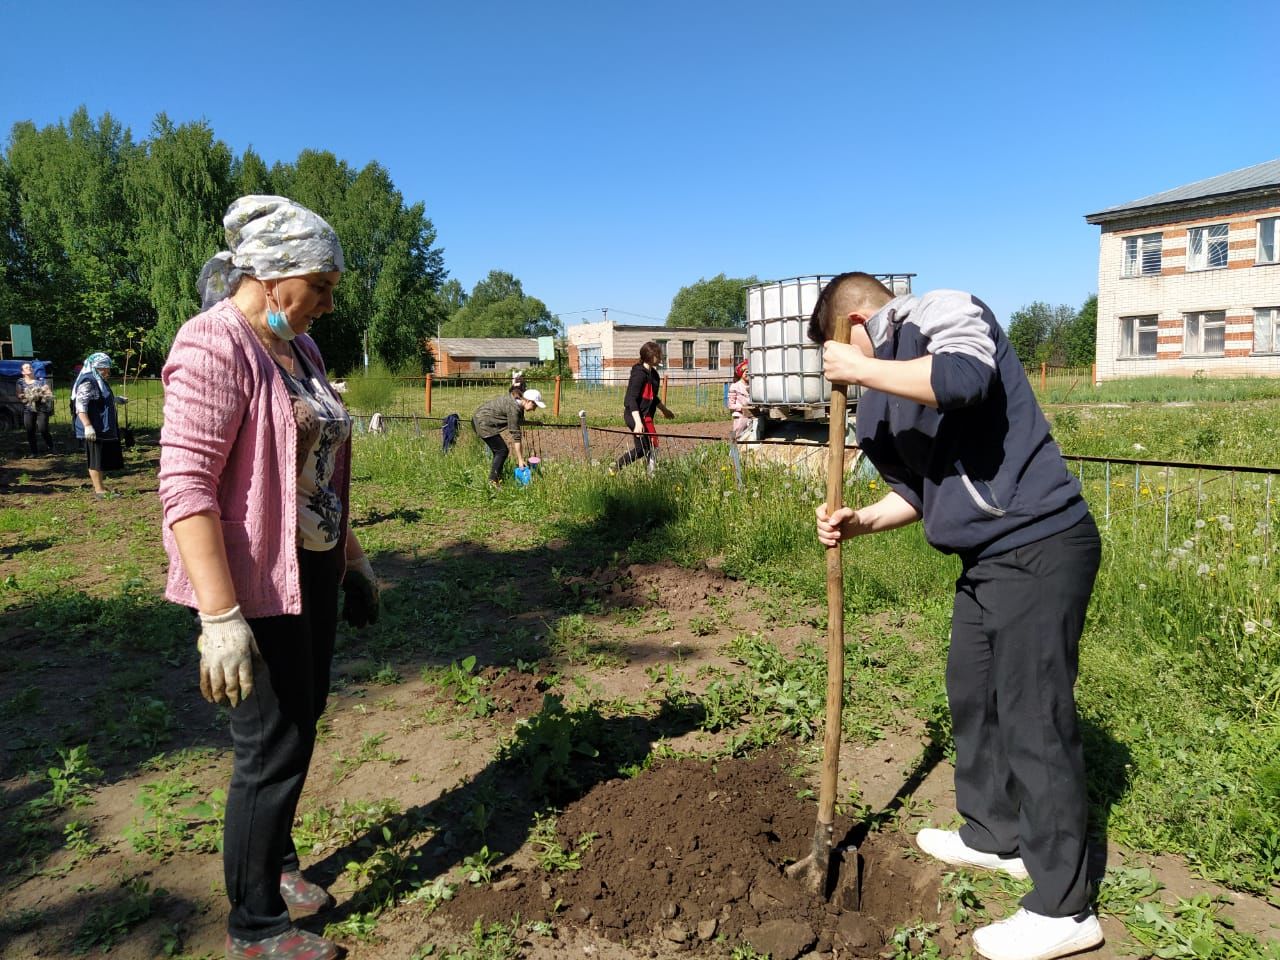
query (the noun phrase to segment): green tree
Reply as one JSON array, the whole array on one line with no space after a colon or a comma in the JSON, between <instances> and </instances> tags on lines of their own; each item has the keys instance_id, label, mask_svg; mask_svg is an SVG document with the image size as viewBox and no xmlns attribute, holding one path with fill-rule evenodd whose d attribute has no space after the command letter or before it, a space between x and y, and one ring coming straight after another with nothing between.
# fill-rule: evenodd
<instances>
[{"instance_id":1,"label":"green tree","mask_svg":"<svg viewBox=\"0 0 1280 960\"><path fill-rule=\"evenodd\" d=\"M562 327L558 317L553 316L542 301L524 293L521 282L510 273L492 269L487 276L476 284L464 305L452 314L442 327L443 336L460 337L530 338L562 335Z\"/></svg>"},{"instance_id":2,"label":"green tree","mask_svg":"<svg viewBox=\"0 0 1280 960\"><path fill-rule=\"evenodd\" d=\"M723 272L708 280L704 278L691 285L681 288L673 298L666 323L670 327L740 327L746 324L746 296L745 287L757 282L757 278L753 276L746 278L729 278Z\"/></svg>"},{"instance_id":3,"label":"green tree","mask_svg":"<svg viewBox=\"0 0 1280 960\"><path fill-rule=\"evenodd\" d=\"M271 175L265 163L252 147L248 147L241 156L232 163L232 179L236 197L258 194L275 195L276 191L272 186Z\"/></svg>"},{"instance_id":4,"label":"green tree","mask_svg":"<svg viewBox=\"0 0 1280 960\"><path fill-rule=\"evenodd\" d=\"M1097 294L1089 296L1063 334L1063 343L1066 366L1087 366L1094 362L1096 353L1097 317Z\"/></svg>"},{"instance_id":5,"label":"green tree","mask_svg":"<svg viewBox=\"0 0 1280 960\"><path fill-rule=\"evenodd\" d=\"M125 195L126 170L139 152L130 133L106 112L95 123L82 105L66 122L39 129L25 121L13 125L6 157L17 188L25 249L33 276L39 277L38 314L33 331L38 350L60 363L80 358L92 349L124 350L129 331L152 324L155 315L143 289L133 247L137 229L136 215Z\"/></svg>"},{"instance_id":6,"label":"green tree","mask_svg":"<svg viewBox=\"0 0 1280 960\"><path fill-rule=\"evenodd\" d=\"M1016 311L1011 316L1007 331L1007 337L1020 361L1025 365L1035 363L1042 345L1047 342L1052 318L1052 310L1046 302L1037 301Z\"/></svg>"},{"instance_id":7,"label":"green tree","mask_svg":"<svg viewBox=\"0 0 1280 960\"><path fill-rule=\"evenodd\" d=\"M226 144L216 140L210 127L203 121L176 126L161 112L154 121L151 136L130 164L125 192L135 215L137 228L134 250L141 281L158 319L144 341L150 362L162 358L181 324L200 310L196 281L203 263L224 245L221 219L233 196L232 155Z\"/></svg>"}]
</instances>

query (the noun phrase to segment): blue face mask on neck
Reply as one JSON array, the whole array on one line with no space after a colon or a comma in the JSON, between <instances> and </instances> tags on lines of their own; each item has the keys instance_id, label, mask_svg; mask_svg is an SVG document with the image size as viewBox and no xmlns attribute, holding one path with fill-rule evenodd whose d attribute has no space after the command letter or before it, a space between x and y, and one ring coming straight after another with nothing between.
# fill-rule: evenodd
<instances>
[{"instance_id":1,"label":"blue face mask on neck","mask_svg":"<svg viewBox=\"0 0 1280 960\"><path fill-rule=\"evenodd\" d=\"M268 308L266 316L266 321L271 333L281 340L287 342L292 340L296 337L296 333L289 324L288 319L283 310L275 311Z\"/></svg>"}]
</instances>

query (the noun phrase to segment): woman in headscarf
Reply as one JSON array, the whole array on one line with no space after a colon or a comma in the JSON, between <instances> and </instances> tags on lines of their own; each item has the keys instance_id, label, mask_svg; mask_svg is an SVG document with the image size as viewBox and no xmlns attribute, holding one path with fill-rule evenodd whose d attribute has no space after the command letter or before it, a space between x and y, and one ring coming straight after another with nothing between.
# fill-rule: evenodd
<instances>
[{"instance_id":1,"label":"woman in headscarf","mask_svg":"<svg viewBox=\"0 0 1280 960\"><path fill-rule=\"evenodd\" d=\"M735 379L728 389L727 398L727 405L732 414L731 427L732 438L739 443L747 440L755 423L751 410L749 383L748 362L744 358L735 366Z\"/></svg>"},{"instance_id":2,"label":"woman in headscarf","mask_svg":"<svg viewBox=\"0 0 1280 960\"><path fill-rule=\"evenodd\" d=\"M126 398L114 396L108 382L113 363L106 353L94 352L85 359L72 387L74 415L73 426L76 438L83 441L87 456L88 472L96 498L103 499L109 496L103 484L103 471L122 469L124 465L116 409L117 403L127 403Z\"/></svg>"},{"instance_id":3,"label":"woman in headscarf","mask_svg":"<svg viewBox=\"0 0 1280 960\"><path fill-rule=\"evenodd\" d=\"M228 704L235 762L227 798L224 838L225 886L231 904L226 957L327 960L338 955L335 944L292 925L291 916L326 909L335 903L326 890L303 878L290 831L313 751L317 721L325 707L336 628L338 587L345 589L343 615L354 627L377 621L379 596L374 574L349 523L350 418L326 377L321 353L306 331L329 311L345 263L337 235L319 215L281 196L245 196L232 203L223 221L228 249L206 263L199 280L203 311L180 328L163 371L165 406L160 473L164 541L171 561L166 596L199 612L200 689L208 701Z\"/></svg>"}]
</instances>

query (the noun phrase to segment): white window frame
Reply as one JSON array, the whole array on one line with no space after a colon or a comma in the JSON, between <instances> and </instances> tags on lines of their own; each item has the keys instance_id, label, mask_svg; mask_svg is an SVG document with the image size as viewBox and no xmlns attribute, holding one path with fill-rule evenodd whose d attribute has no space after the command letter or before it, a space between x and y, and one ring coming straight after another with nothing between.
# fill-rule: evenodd
<instances>
[{"instance_id":1,"label":"white window frame","mask_svg":"<svg viewBox=\"0 0 1280 960\"><path fill-rule=\"evenodd\" d=\"M1254 329L1252 353L1257 354L1269 354L1280 353L1280 306L1255 308L1254 315Z\"/></svg>"},{"instance_id":2,"label":"white window frame","mask_svg":"<svg viewBox=\"0 0 1280 960\"><path fill-rule=\"evenodd\" d=\"M1183 356L1225 356L1226 310L1193 312L1184 314L1184 333ZM1219 335L1221 346L1216 350L1205 346L1212 339L1216 339Z\"/></svg>"},{"instance_id":3,"label":"white window frame","mask_svg":"<svg viewBox=\"0 0 1280 960\"><path fill-rule=\"evenodd\" d=\"M656 341L660 349L660 365L664 367L669 367L668 346L669 341L664 339Z\"/></svg>"},{"instance_id":4,"label":"white window frame","mask_svg":"<svg viewBox=\"0 0 1280 960\"><path fill-rule=\"evenodd\" d=\"M732 348L732 365L735 370L744 357L744 342L740 340L734 340Z\"/></svg>"},{"instance_id":5,"label":"white window frame","mask_svg":"<svg viewBox=\"0 0 1280 960\"><path fill-rule=\"evenodd\" d=\"M695 370L694 340L682 340L682 362L681 369L686 370Z\"/></svg>"},{"instance_id":6,"label":"white window frame","mask_svg":"<svg viewBox=\"0 0 1280 960\"><path fill-rule=\"evenodd\" d=\"M1258 226L1256 260L1257 264L1275 264L1280 263L1280 217L1258 219Z\"/></svg>"},{"instance_id":7,"label":"white window frame","mask_svg":"<svg viewBox=\"0 0 1280 960\"><path fill-rule=\"evenodd\" d=\"M708 370L714 371L719 369L720 363L720 341L712 340L708 342Z\"/></svg>"},{"instance_id":8,"label":"white window frame","mask_svg":"<svg viewBox=\"0 0 1280 960\"><path fill-rule=\"evenodd\" d=\"M1187 237L1186 272L1225 269L1229 266L1229 225L1224 223L1189 228ZM1214 263L1216 252L1220 252L1220 262Z\"/></svg>"},{"instance_id":9,"label":"white window frame","mask_svg":"<svg viewBox=\"0 0 1280 960\"><path fill-rule=\"evenodd\" d=\"M1159 315L1136 315L1119 318L1121 325L1119 359L1127 359L1156 358L1158 350ZM1150 334L1151 348L1150 352L1141 352L1140 347L1143 334Z\"/></svg>"},{"instance_id":10,"label":"white window frame","mask_svg":"<svg viewBox=\"0 0 1280 960\"><path fill-rule=\"evenodd\" d=\"M1124 238L1122 277L1132 277L1160 275L1162 267L1162 233L1153 233Z\"/></svg>"},{"instance_id":11,"label":"white window frame","mask_svg":"<svg viewBox=\"0 0 1280 960\"><path fill-rule=\"evenodd\" d=\"M484 370L492 370L496 369L496 360L479 359L479 369Z\"/></svg>"}]
</instances>

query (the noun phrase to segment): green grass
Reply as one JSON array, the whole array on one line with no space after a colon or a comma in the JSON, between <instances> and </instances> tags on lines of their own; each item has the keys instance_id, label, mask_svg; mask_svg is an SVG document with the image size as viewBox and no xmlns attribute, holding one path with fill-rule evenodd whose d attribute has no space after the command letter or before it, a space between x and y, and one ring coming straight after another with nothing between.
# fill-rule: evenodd
<instances>
[{"instance_id":1,"label":"green grass","mask_svg":"<svg viewBox=\"0 0 1280 960\"><path fill-rule=\"evenodd\" d=\"M1149 469L1107 477L1092 464L1085 472L1086 491L1101 521L1109 488L1111 523L1104 533L1104 558L1083 646L1078 694L1089 748L1094 821L1113 838L1141 849L1181 853L1206 874L1241 889L1266 894L1280 878L1280 649L1280 563L1261 477L1196 478ZM534 540L569 542L565 560L575 570L589 569L620 554L633 563L671 559L691 566L718 555L727 571L789 605L822 603L825 583L823 557L812 536L812 507L824 497L820 481L775 468L749 467L745 489L737 489L722 445L707 444L685 458L663 460L655 483L636 470L611 479L585 466L546 464L543 482L521 490L487 491L479 450L441 457L433 443L407 438L361 437L355 455L385 514L399 504L422 504L421 489L435 490L427 527L474 508L535 529ZM951 588L959 564L932 551L916 527L862 540L845 550L850 686L847 736L874 737L904 708L931 724L948 749L942 676ZM1277 450L1278 402L1252 401L1212 407L1052 408L1066 452L1257 462L1263 449ZM822 672L819 650L807 648L785 665L764 640L745 638L737 650L756 680L779 694L753 700L742 682L720 677L711 685L709 718L732 726L742 747L782 736L810 737ZM589 659L596 628L569 605L550 633L553 650L570 659ZM884 493L876 480L850 483L846 498L856 504ZM401 549L414 527L383 527L383 547ZM909 629L859 628L910 611Z\"/></svg>"}]
</instances>

